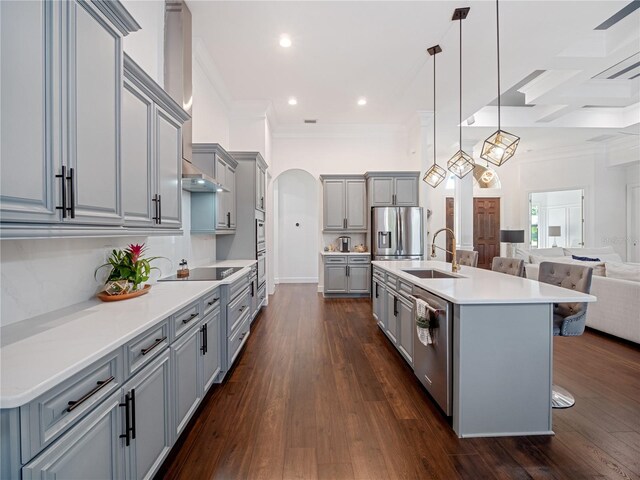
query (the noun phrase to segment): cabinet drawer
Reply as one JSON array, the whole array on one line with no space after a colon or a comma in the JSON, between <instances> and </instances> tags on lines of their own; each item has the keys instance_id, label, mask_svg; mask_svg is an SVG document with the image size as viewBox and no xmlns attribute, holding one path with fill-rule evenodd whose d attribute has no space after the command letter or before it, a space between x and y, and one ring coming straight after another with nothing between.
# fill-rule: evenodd
<instances>
[{"instance_id":1,"label":"cabinet drawer","mask_svg":"<svg viewBox=\"0 0 640 480\"><path fill-rule=\"evenodd\" d=\"M153 327L126 344L124 348L125 362L125 378L128 378L145 365L159 353L163 351L169 344L169 318L161 323Z\"/></svg>"},{"instance_id":2,"label":"cabinet drawer","mask_svg":"<svg viewBox=\"0 0 640 480\"><path fill-rule=\"evenodd\" d=\"M257 309L261 308L264 304L266 300L266 285L262 284L264 285L258 290L258 296Z\"/></svg>"},{"instance_id":3,"label":"cabinet drawer","mask_svg":"<svg viewBox=\"0 0 640 480\"><path fill-rule=\"evenodd\" d=\"M248 271L245 275L240 278L230 285L229 290L229 299L232 300L246 288L247 288L250 282L249 277L250 279L250 274Z\"/></svg>"},{"instance_id":4,"label":"cabinet drawer","mask_svg":"<svg viewBox=\"0 0 640 480\"><path fill-rule=\"evenodd\" d=\"M367 255L363 255L361 256L349 256L348 259L348 263L351 264L366 264L370 263L370 257Z\"/></svg>"},{"instance_id":5,"label":"cabinet drawer","mask_svg":"<svg viewBox=\"0 0 640 480\"><path fill-rule=\"evenodd\" d=\"M412 295L412 285L402 280L398 280L398 289L399 293L406 295Z\"/></svg>"},{"instance_id":6,"label":"cabinet drawer","mask_svg":"<svg viewBox=\"0 0 640 480\"><path fill-rule=\"evenodd\" d=\"M246 309L240 320L240 326L237 330L228 340L228 368L230 369L233 363L237 357L242 347L248 338L250 331L250 313L248 309Z\"/></svg>"},{"instance_id":7,"label":"cabinet drawer","mask_svg":"<svg viewBox=\"0 0 640 480\"><path fill-rule=\"evenodd\" d=\"M383 282L386 280L386 275L384 271L375 267L373 269L373 277Z\"/></svg>"},{"instance_id":8,"label":"cabinet drawer","mask_svg":"<svg viewBox=\"0 0 640 480\"><path fill-rule=\"evenodd\" d=\"M22 437L22 462L26 463L45 447L79 421L104 399L120 388L123 380L122 349L118 350L90 366L25 406L21 407Z\"/></svg>"},{"instance_id":9,"label":"cabinet drawer","mask_svg":"<svg viewBox=\"0 0 640 480\"><path fill-rule=\"evenodd\" d=\"M324 263L327 264L347 264L347 256L333 256L325 255L324 258Z\"/></svg>"},{"instance_id":10,"label":"cabinet drawer","mask_svg":"<svg viewBox=\"0 0 640 480\"><path fill-rule=\"evenodd\" d=\"M389 273L387 273L387 278L386 283L395 290L397 289L397 282L398 280L396 276Z\"/></svg>"},{"instance_id":11,"label":"cabinet drawer","mask_svg":"<svg viewBox=\"0 0 640 480\"><path fill-rule=\"evenodd\" d=\"M250 308L251 300L250 288L246 287L244 291L234 300L227 306L227 333L229 337L238 327L244 316L244 313L251 310Z\"/></svg>"},{"instance_id":12,"label":"cabinet drawer","mask_svg":"<svg viewBox=\"0 0 640 480\"><path fill-rule=\"evenodd\" d=\"M173 319L174 333L173 340L177 339L181 335L188 330L191 326L195 324L199 318L201 313L201 306L200 302L195 302L173 315Z\"/></svg>"},{"instance_id":13,"label":"cabinet drawer","mask_svg":"<svg viewBox=\"0 0 640 480\"><path fill-rule=\"evenodd\" d=\"M203 297L203 302L204 312L203 316L206 316L216 308L220 306L220 293L218 287L213 291Z\"/></svg>"}]
</instances>

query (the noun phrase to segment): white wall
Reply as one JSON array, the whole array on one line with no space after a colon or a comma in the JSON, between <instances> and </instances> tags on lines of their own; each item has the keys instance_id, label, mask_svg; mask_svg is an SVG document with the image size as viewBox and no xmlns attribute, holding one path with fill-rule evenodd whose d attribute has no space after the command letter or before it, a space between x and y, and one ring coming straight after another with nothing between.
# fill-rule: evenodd
<instances>
[{"instance_id":1,"label":"white wall","mask_svg":"<svg viewBox=\"0 0 640 480\"><path fill-rule=\"evenodd\" d=\"M319 213L317 192L318 186L316 179L303 170L290 170L280 175L276 180L277 184L278 208L277 217L278 241L277 245L278 253L278 259L277 268L275 274L277 283L316 283L318 279L318 217Z\"/></svg>"},{"instance_id":2,"label":"white wall","mask_svg":"<svg viewBox=\"0 0 640 480\"><path fill-rule=\"evenodd\" d=\"M142 28L138 31L127 35L124 39L124 51L158 83L162 86L164 77L164 0L122 0L123 4Z\"/></svg>"},{"instance_id":3,"label":"white wall","mask_svg":"<svg viewBox=\"0 0 640 480\"><path fill-rule=\"evenodd\" d=\"M205 62L196 55L193 62L193 106L192 111L193 143L218 143L228 150L230 137L229 108L223 97L207 75Z\"/></svg>"}]
</instances>

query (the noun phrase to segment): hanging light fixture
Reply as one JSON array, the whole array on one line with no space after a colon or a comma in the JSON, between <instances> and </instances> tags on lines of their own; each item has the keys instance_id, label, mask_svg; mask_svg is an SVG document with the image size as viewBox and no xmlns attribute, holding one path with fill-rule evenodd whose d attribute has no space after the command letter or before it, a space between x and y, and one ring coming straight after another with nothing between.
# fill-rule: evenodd
<instances>
[{"instance_id":1,"label":"hanging light fixture","mask_svg":"<svg viewBox=\"0 0 640 480\"><path fill-rule=\"evenodd\" d=\"M435 45L426 50L433 58L434 62L433 71L433 109L434 113L433 120L433 151L434 163L426 172L422 180L434 188L436 187L446 178L446 171L436 163L436 59L435 55L443 51L439 45Z\"/></svg>"},{"instance_id":2,"label":"hanging light fixture","mask_svg":"<svg viewBox=\"0 0 640 480\"><path fill-rule=\"evenodd\" d=\"M453 15L452 20L458 20L460 28L460 61L459 59L460 72L459 89L460 87L459 100L459 149L449 160L447 164L449 170L461 179L473 170L475 164L472 157L462 150L462 145L462 20L466 18L470 9L469 6L465 8L459 8L455 10Z\"/></svg>"},{"instance_id":3,"label":"hanging light fixture","mask_svg":"<svg viewBox=\"0 0 640 480\"><path fill-rule=\"evenodd\" d=\"M501 101L500 78L500 54L499 31L499 5L498 0L496 0L496 16L497 38L497 72L498 94L497 100L498 104L498 130L485 140L480 157L485 160L497 166L501 166L514 155L521 138L501 129Z\"/></svg>"}]
</instances>

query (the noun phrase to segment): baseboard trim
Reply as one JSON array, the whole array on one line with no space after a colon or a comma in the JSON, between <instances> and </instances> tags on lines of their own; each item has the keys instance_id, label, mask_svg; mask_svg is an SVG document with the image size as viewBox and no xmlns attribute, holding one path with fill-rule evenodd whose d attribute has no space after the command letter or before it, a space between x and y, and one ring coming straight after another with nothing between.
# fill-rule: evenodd
<instances>
[{"instance_id":1,"label":"baseboard trim","mask_svg":"<svg viewBox=\"0 0 640 480\"><path fill-rule=\"evenodd\" d=\"M287 277L283 278L282 277L278 278L278 284L295 283L318 283L318 277Z\"/></svg>"}]
</instances>

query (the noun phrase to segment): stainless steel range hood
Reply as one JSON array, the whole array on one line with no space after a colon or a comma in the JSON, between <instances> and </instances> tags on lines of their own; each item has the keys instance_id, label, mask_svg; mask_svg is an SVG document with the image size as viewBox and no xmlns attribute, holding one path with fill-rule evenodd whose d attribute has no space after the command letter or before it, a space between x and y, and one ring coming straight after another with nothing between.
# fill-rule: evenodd
<instances>
[{"instance_id":1,"label":"stainless steel range hood","mask_svg":"<svg viewBox=\"0 0 640 480\"><path fill-rule=\"evenodd\" d=\"M192 115L192 15L184 0L165 0L165 27L164 50L165 61L164 68L164 83L165 89L173 99L181 105L185 111ZM192 120L190 119L182 125L182 189L194 192L211 192L225 190L220 183L192 163Z\"/></svg>"}]
</instances>

